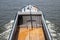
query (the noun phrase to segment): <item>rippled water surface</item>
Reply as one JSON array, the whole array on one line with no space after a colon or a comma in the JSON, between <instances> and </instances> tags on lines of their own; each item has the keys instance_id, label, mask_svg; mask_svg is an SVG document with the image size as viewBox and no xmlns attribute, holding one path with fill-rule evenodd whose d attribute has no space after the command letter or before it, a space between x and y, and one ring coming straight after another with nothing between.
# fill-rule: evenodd
<instances>
[{"instance_id":1,"label":"rippled water surface","mask_svg":"<svg viewBox=\"0 0 60 40\"><path fill-rule=\"evenodd\" d=\"M3 26L8 23L12 20L13 20L15 15L16 15L17 11L24 7L25 6L27 6L29 4L37 6L39 9L40 10L45 14L45 19L49 21L50 22L52 23L49 25L53 25L49 27L56 32L53 33L57 35L54 35L54 39L55 38L54 40L55 40L55 39L60 40L60 0L0 0L0 33L4 32L6 29L7 31L6 26ZM0 39L1 39L1 38L0 37Z\"/></svg>"}]
</instances>

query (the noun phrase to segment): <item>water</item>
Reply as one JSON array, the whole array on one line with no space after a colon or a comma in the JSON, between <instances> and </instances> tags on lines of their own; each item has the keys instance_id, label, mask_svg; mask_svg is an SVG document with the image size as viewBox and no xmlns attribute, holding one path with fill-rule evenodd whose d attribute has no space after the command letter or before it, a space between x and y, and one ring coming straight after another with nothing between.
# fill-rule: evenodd
<instances>
[{"instance_id":1,"label":"water","mask_svg":"<svg viewBox=\"0 0 60 40\"><path fill-rule=\"evenodd\" d=\"M60 40L60 0L0 0L0 33L4 32L6 29L7 31L6 26L3 26L7 24L12 20L13 20L18 10L19 10L25 6L29 4L34 5L36 5L45 15L45 19L49 21L51 24L49 24L53 26L48 27L55 31L54 33L55 35L56 33L56 37L54 34L54 37L55 39L53 40L57 39L55 40ZM2 40L1 37L0 39Z\"/></svg>"}]
</instances>

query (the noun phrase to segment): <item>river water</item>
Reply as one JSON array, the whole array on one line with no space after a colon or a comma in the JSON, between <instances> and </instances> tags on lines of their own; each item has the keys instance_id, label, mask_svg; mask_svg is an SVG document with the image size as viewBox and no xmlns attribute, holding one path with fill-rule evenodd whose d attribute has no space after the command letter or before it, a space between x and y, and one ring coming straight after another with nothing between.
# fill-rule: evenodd
<instances>
[{"instance_id":1,"label":"river water","mask_svg":"<svg viewBox=\"0 0 60 40\"><path fill-rule=\"evenodd\" d=\"M55 32L53 32L54 34L52 34L54 38L53 40L60 40L60 0L0 0L0 33L5 32L3 31L7 30L6 26L3 26L8 23L12 20L13 20L18 10L19 11L20 10L25 6L29 5L28 4L37 6L39 10L41 10L45 15L45 19L49 21L51 23L49 27L47 28L51 28L50 31L51 29ZM0 39L2 40L1 37ZM51 27L51 25L52 25L52 26ZM51 33L52 33L52 32L51 32Z\"/></svg>"}]
</instances>

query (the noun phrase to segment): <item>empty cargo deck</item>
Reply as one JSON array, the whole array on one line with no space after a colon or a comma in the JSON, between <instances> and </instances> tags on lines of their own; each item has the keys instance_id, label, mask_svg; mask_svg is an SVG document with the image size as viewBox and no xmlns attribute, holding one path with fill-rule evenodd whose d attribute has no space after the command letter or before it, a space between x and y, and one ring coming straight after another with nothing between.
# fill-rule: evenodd
<instances>
[{"instance_id":1,"label":"empty cargo deck","mask_svg":"<svg viewBox=\"0 0 60 40\"><path fill-rule=\"evenodd\" d=\"M24 27L26 28L23 27L19 29L18 36L18 40L45 40L45 38L43 30L41 26L38 28L32 28L34 29L30 28L28 28Z\"/></svg>"},{"instance_id":2,"label":"empty cargo deck","mask_svg":"<svg viewBox=\"0 0 60 40\"><path fill-rule=\"evenodd\" d=\"M17 40L45 40L45 34L44 34L43 27L42 27L42 23L41 22L43 21L41 20L41 15L40 16L32 16L32 21L30 16L17 16L20 17L18 18L18 23L19 23L19 26L18 27L19 27L19 31L17 35L18 37L17 37ZM21 19L19 20L19 18ZM22 20L23 20L23 21ZM22 22L21 21L22 21ZM21 23L20 22L21 22ZM31 23L32 22L32 23ZM22 23L22 24L21 23ZM21 25L20 25L21 24Z\"/></svg>"}]
</instances>

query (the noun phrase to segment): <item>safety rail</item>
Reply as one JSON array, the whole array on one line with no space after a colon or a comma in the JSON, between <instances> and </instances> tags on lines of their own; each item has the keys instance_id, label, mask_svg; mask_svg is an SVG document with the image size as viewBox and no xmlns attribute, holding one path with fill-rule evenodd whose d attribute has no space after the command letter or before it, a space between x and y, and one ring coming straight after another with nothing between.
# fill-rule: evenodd
<instances>
[{"instance_id":1,"label":"safety rail","mask_svg":"<svg viewBox=\"0 0 60 40\"><path fill-rule=\"evenodd\" d=\"M11 40L13 35L14 30L16 26L16 22L18 17L18 13L16 13L16 15L14 19L14 21L11 32L10 32L8 40Z\"/></svg>"},{"instance_id":2,"label":"safety rail","mask_svg":"<svg viewBox=\"0 0 60 40\"><path fill-rule=\"evenodd\" d=\"M42 19L44 30L46 30L45 34L47 31L48 39L48 40L52 40L52 37L50 32L46 24L43 14L42 15Z\"/></svg>"}]
</instances>

